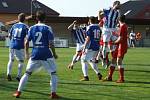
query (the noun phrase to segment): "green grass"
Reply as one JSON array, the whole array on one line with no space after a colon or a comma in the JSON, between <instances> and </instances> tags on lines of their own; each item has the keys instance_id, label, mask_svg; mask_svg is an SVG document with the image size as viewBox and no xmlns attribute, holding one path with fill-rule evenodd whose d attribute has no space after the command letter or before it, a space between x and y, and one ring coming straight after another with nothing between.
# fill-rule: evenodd
<instances>
[{"instance_id":1,"label":"green grass","mask_svg":"<svg viewBox=\"0 0 150 100\"><path fill-rule=\"evenodd\" d=\"M5 41L0 41L0 47L4 47L5 45Z\"/></svg>"},{"instance_id":2,"label":"green grass","mask_svg":"<svg viewBox=\"0 0 150 100\"><path fill-rule=\"evenodd\" d=\"M122 84L118 84L114 82L118 79L118 71L115 72L114 76L114 80L113 82L106 82L98 81L98 80L93 70L89 66L89 73L90 81L88 82L81 82L78 80L82 77L81 64L77 63L72 71L68 70L66 67L70 62L75 51L75 49L61 48L56 49L56 50L59 56L59 59L57 59L57 65L59 80L57 93L62 97L60 100L150 100L150 48L141 48L129 49L127 54L125 57L124 62L125 70L126 68L125 74L125 78L126 82ZM26 100L24 99L33 100L45 100L49 99L48 94L50 90L49 85L49 78L50 78L46 71L42 70L41 72L35 72L29 79L29 81L26 86L19 100ZM8 82L6 79L6 68L8 60L8 48L0 48L0 100L16 100L16 98L12 97L13 92L15 91L18 85L18 83L15 79L17 72L17 62L15 61L12 72L13 80L12 82ZM101 67L99 63L99 67L103 76L107 76L107 70ZM22 72L25 72L25 68L24 66L24 71Z\"/></svg>"}]
</instances>

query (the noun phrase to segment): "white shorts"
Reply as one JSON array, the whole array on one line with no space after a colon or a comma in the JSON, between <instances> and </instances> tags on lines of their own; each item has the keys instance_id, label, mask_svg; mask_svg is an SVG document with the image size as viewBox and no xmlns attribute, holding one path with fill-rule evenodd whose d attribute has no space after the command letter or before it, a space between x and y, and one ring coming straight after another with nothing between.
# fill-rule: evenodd
<instances>
[{"instance_id":1,"label":"white shorts","mask_svg":"<svg viewBox=\"0 0 150 100\"><path fill-rule=\"evenodd\" d=\"M109 42L112 36L112 32L116 32L117 30L118 29L110 28L103 28L102 33L103 42Z\"/></svg>"},{"instance_id":2,"label":"white shorts","mask_svg":"<svg viewBox=\"0 0 150 100\"><path fill-rule=\"evenodd\" d=\"M90 61L96 58L96 57L98 53L98 51L88 50L86 49L84 54L81 56L81 60L89 62Z\"/></svg>"},{"instance_id":3,"label":"white shorts","mask_svg":"<svg viewBox=\"0 0 150 100\"><path fill-rule=\"evenodd\" d=\"M114 35L111 36L111 41L113 41L113 42L117 40L118 38L118 36Z\"/></svg>"},{"instance_id":4,"label":"white shorts","mask_svg":"<svg viewBox=\"0 0 150 100\"><path fill-rule=\"evenodd\" d=\"M109 50L106 52L112 52L116 50L116 45L108 45Z\"/></svg>"},{"instance_id":5,"label":"white shorts","mask_svg":"<svg viewBox=\"0 0 150 100\"><path fill-rule=\"evenodd\" d=\"M41 68L42 67L44 67L45 70L48 71L49 74L53 73L51 72L56 72L56 66L55 59L54 58L50 58L46 60L48 61L42 60L31 60L31 58L30 58L27 65L26 71L28 72L32 72L37 70Z\"/></svg>"},{"instance_id":6,"label":"white shorts","mask_svg":"<svg viewBox=\"0 0 150 100\"><path fill-rule=\"evenodd\" d=\"M25 49L16 50L18 49L9 49L9 58L10 60L14 60L14 58L15 56L18 61L23 61L25 57L24 50Z\"/></svg>"},{"instance_id":7,"label":"white shorts","mask_svg":"<svg viewBox=\"0 0 150 100\"><path fill-rule=\"evenodd\" d=\"M82 51L83 47L84 44L76 43L76 52L81 51Z\"/></svg>"}]
</instances>

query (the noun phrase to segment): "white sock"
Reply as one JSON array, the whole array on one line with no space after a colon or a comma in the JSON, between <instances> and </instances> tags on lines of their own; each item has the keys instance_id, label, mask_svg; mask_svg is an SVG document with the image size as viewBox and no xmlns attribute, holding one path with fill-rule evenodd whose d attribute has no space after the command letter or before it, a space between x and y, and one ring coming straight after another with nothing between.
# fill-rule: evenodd
<instances>
[{"instance_id":1,"label":"white sock","mask_svg":"<svg viewBox=\"0 0 150 100\"><path fill-rule=\"evenodd\" d=\"M88 76L88 66L87 62L81 61L82 69L82 71L84 76Z\"/></svg>"},{"instance_id":2,"label":"white sock","mask_svg":"<svg viewBox=\"0 0 150 100\"><path fill-rule=\"evenodd\" d=\"M22 77L19 83L18 90L19 91L21 92L23 88L26 84L28 80L29 75L26 73L22 76Z\"/></svg>"},{"instance_id":3,"label":"white sock","mask_svg":"<svg viewBox=\"0 0 150 100\"><path fill-rule=\"evenodd\" d=\"M76 53L73 57L71 64L71 65L75 65L74 64L76 61L77 57Z\"/></svg>"},{"instance_id":4,"label":"white sock","mask_svg":"<svg viewBox=\"0 0 150 100\"><path fill-rule=\"evenodd\" d=\"M57 86L57 80L58 80L56 75L54 74L55 75L51 75L51 79L50 83L51 89L51 93L54 92L56 92Z\"/></svg>"},{"instance_id":5,"label":"white sock","mask_svg":"<svg viewBox=\"0 0 150 100\"><path fill-rule=\"evenodd\" d=\"M97 56L96 59L97 60L101 59L99 60L103 59L101 57L101 51L99 51Z\"/></svg>"},{"instance_id":6,"label":"white sock","mask_svg":"<svg viewBox=\"0 0 150 100\"><path fill-rule=\"evenodd\" d=\"M22 68L23 70L24 63L20 62L19 61L18 68L18 73L17 77L19 77L20 78L22 74Z\"/></svg>"},{"instance_id":7,"label":"white sock","mask_svg":"<svg viewBox=\"0 0 150 100\"><path fill-rule=\"evenodd\" d=\"M107 44L106 46L103 46L103 52L102 50L103 58L106 58L108 48Z\"/></svg>"},{"instance_id":8,"label":"white sock","mask_svg":"<svg viewBox=\"0 0 150 100\"><path fill-rule=\"evenodd\" d=\"M8 74L11 75L12 68L13 62L12 60L9 60L7 67L7 76Z\"/></svg>"},{"instance_id":9,"label":"white sock","mask_svg":"<svg viewBox=\"0 0 150 100\"><path fill-rule=\"evenodd\" d=\"M99 70L97 64L93 63L94 62L89 62L89 64L90 64L92 68L95 72L97 75L99 72Z\"/></svg>"}]
</instances>

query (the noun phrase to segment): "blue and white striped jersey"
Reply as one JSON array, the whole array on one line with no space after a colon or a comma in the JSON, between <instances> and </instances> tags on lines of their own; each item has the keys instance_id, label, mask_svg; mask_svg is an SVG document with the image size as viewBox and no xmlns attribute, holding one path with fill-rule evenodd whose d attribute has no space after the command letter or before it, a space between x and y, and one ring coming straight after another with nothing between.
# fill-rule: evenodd
<instances>
[{"instance_id":1,"label":"blue and white striped jersey","mask_svg":"<svg viewBox=\"0 0 150 100\"><path fill-rule=\"evenodd\" d=\"M47 58L52 58L52 56L53 58L52 53L49 49L49 43L52 42L53 42L54 38L53 33L51 27L48 26L44 24L40 23L37 24L33 26L29 29L28 35L27 37L28 41L32 41L33 43L33 47L31 57L32 60L47 60Z\"/></svg>"},{"instance_id":2,"label":"blue and white striped jersey","mask_svg":"<svg viewBox=\"0 0 150 100\"><path fill-rule=\"evenodd\" d=\"M120 17L120 13L119 10L115 10L111 8L108 10L104 9L104 14L106 18L105 22L104 23L104 27L107 28L116 28L117 26L118 20L117 22L119 15Z\"/></svg>"},{"instance_id":3,"label":"blue and white striped jersey","mask_svg":"<svg viewBox=\"0 0 150 100\"><path fill-rule=\"evenodd\" d=\"M76 43L84 44L85 40L85 31L81 28L77 28L79 29L72 29L71 31L74 36Z\"/></svg>"},{"instance_id":4,"label":"blue and white striped jersey","mask_svg":"<svg viewBox=\"0 0 150 100\"><path fill-rule=\"evenodd\" d=\"M26 36L28 32L28 26L25 24L21 22L17 22L19 23L14 24L9 31L9 35L11 38L10 44L10 48L19 50L20 49L24 49L24 39Z\"/></svg>"}]
</instances>

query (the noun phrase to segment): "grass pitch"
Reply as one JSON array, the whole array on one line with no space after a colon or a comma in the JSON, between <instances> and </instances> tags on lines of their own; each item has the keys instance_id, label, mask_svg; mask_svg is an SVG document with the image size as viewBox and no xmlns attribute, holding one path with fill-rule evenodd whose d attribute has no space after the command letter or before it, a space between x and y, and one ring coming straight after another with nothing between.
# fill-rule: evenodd
<instances>
[{"instance_id":1,"label":"grass pitch","mask_svg":"<svg viewBox=\"0 0 150 100\"><path fill-rule=\"evenodd\" d=\"M141 48L129 49L127 55L126 55L124 60L125 72L125 83L121 84L115 83L115 82L118 78L118 71L114 72L113 82L103 82L98 80L96 75L89 65L89 75L90 81L88 82L81 82L79 81L82 76L81 66L80 62L75 65L74 70L69 70L68 71L67 66L70 62L75 51L75 49L61 48L57 48L56 51L59 57L56 61L57 63L58 74L59 80L57 93L61 96L60 100L150 100L150 48ZM50 99L48 96L50 90L49 85L49 78L50 78L46 71L42 70L40 72L36 72L30 77L28 82L21 96L22 97L17 100L46 100ZM15 79L17 72L17 63L15 60L12 72L13 81L9 83L6 79L6 70L8 59L8 48L0 48L0 100L16 100L16 98L12 97L12 95L16 89L18 85L18 83ZM103 76L107 76L107 70L101 67L101 64L99 64L99 67ZM25 72L25 65L23 73Z\"/></svg>"}]
</instances>

